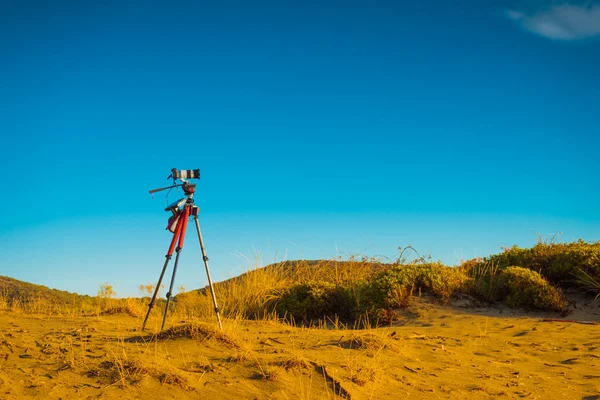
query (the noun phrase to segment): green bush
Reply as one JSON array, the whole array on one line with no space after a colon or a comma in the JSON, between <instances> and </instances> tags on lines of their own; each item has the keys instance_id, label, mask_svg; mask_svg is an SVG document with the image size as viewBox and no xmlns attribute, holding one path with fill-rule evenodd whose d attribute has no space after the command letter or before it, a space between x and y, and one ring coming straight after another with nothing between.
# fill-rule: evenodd
<instances>
[{"instance_id":1,"label":"green bush","mask_svg":"<svg viewBox=\"0 0 600 400\"><path fill-rule=\"evenodd\" d=\"M551 285L535 271L529 269L516 266L511 266L502 271L498 278L503 287L504 303L511 308L523 308L533 310L551 310L561 312L566 310L567 304L560 291Z\"/></svg>"},{"instance_id":2,"label":"green bush","mask_svg":"<svg viewBox=\"0 0 600 400\"><path fill-rule=\"evenodd\" d=\"M369 286L368 291L370 293L369 300L365 305L365 311L378 308L389 309L407 306L414 287L406 281L406 276L398 271L394 269L382 272L375 277Z\"/></svg>"},{"instance_id":3,"label":"green bush","mask_svg":"<svg viewBox=\"0 0 600 400\"><path fill-rule=\"evenodd\" d=\"M488 302L495 302L503 300L506 296L506 282L503 278L502 272L499 274L489 274L480 276L473 281L473 286L471 289L471 294L479 298Z\"/></svg>"},{"instance_id":4,"label":"green bush","mask_svg":"<svg viewBox=\"0 0 600 400\"><path fill-rule=\"evenodd\" d=\"M448 302L451 296L456 292L467 286L471 278L464 274L462 270L445 266L440 263L430 263L426 264L398 265L377 274L373 281L373 293L377 297L376 302L385 307L398 307L405 306L409 295L417 290L422 291L429 292L437 296L444 302Z\"/></svg>"},{"instance_id":5,"label":"green bush","mask_svg":"<svg viewBox=\"0 0 600 400\"><path fill-rule=\"evenodd\" d=\"M497 264L490 262L484 262L481 260L474 260L462 264L461 269L466 274L472 278L471 286L467 288L468 293L478 298L488 302L494 302L503 300L506 296L506 286L505 282L502 278L501 271Z\"/></svg>"},{"instance_id":6,"label":"green bush","mask_svg":"<svg viewBox=\"0 0 600 400\"><path fill-rule=\"evenodd\" d=\"M332 318L336 316L343 320L349 321L354 319L357 308L357 298L352 289L356 288L344 286L337 286L328 282L315 282L313 281L292 286L286 289L276 301L275 308L278 315L293 319L297 323L309 323L314 320L328 317Z\"/></svg>"},{"instance_id":7,"label":"green bush","mask_svg":"<svg viewBox=\"0 0 600 400\"><path fill-rule=\"evenodd\" d=\"M291 317L296 321L306 323L316 319L336 316L345 321L355 321L366 314L370 321L389 322L396 318L398 309L408 305L413 294L426 292L434 295L444 303L457 293L465 293L490 302L502 301L510 307L537 310L552 310L561 312L566 310L566 302L561 292L551 284L561 287L580 287L598 292L600 280L600 242L589 243L581 241L563 244L540 243L529 249L514 247L487 258L468 261L459 268L450 268L439 263L429 263L401 265L375 264L368 261L348 263L315 263L295 270L297 284L284 290L282 295L277 294L274 307L278 315Z\"/></svg>"},{"instance_id":8,"label":"green bush","mask_svg":"<svg viewBox=\"0 0 600 400\"><path fill-rule=\"evenodd\" d=\"M569 243L546 243L540 242L531 248L523 249L516 246L506 250L502 253L488 257L485 261L497 264L501 270L511 266L518 266L538 271L551 282L562 287L578 287L578 278L584 273L600 282L600 242L589 243L582 240Z\"/></svg>"},{"instance_id":9,"label":"green bush","mask_svg":"<svg viewBox=\"0 0 600 400\"><path fill-rule=\"evenodd\" d=\"M275 301L275 310L279 316L285 316L299 323L308 323L313 320L336 316L345 321L355 321L360 315L366 315L373 321L388 322L394 318L394 310L408 306L412 294L418 291L430 292L440 298L442 302L447 302L456 291L463 290L469 278L459 269L444 266L440 263L397 265L386 269L374 270L371 275L359 281L336 284L325 281L311 281L294 285L286 289Z\"/></svg>"}]
</instances>

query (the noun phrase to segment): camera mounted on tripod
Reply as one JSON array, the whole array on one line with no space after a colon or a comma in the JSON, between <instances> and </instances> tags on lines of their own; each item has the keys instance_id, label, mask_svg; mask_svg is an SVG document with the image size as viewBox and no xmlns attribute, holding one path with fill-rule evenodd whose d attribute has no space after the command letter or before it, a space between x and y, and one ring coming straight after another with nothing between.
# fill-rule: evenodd
<instances>
[{"instance_id":1,"label":"camera mounted on tripod","mask_svg":"<svg viewBox=\"0 0 600 400\"><path fill-rule=\"evenodd\" d=\"M200 171L199 169L191 170L177 170L176 168L172 168L171 171L171 175L166 179L168 179L172 178L174 182L178 179L182 180L184 182L188 179L200 179Z\"/></svg>"},{"instance_id":2,"label":"camera mounted on tripod","mask_svg":"<svg viewBox=\"0 0 600 400\"><path fill-rule=\"evenodd\" d=\"M150 190L149 193L151 194L168 189L171 189L177 187L182 187L184 194L190 198L195 191L195 184L188 183L187 179L200 179L200 169L190 170L178 170L175 168L171 168L171 173L166 179L173 179L173 185L166 187ZM183 183L177 184L176 182L178 178Z\"/></svg>"},{"instance_id":3,"label":"camera mounted on tripod","mask_svg":"<svg viewBox=\"0 0 600 400\"><path fill-rule=\"evenodd\" d=\"M172 179L174 184L173 187L181 186L183 190L185 195L189 197L194 194L195 188L195 184L192 184L187 181L189 179L200 179L200 169L189 170L177 170L176 168L172 168L171 173L167 179ZM184 183L180 184L176 184L177 179L181 180Z\"/></svg>"},{"instance_id":4,"label":"camera mounted on tripod","mask_svg":"<svg viewBox=\"0 0 600 400\"><path fill-rule=\"evenodd\" d=\"M187 198L180 199L166 207L164 211L169 211L173 214L169 219L167 229L172 232L175 232L178 223L183 214L184 209L186 205L190 204L189 215L192 216L197 216L199 212L199 208L193 204L194 200L193 199L196 184L189 183L187 179L200 179L200 169L188 170L178 170L175 168L171 168L171 173L166 179L173 179L173 185L166 187L150 190L150 194L177 187L181 187L184 193ZM182 183L176 183L178 178Z\"/></svg>"},{"instance_id":5,"label":"camera mounted on tripod","mask_svg":"<svg viewBox=\"0 0 600 400\"><path fill-rule=\"evenodd\" d=\"M193 217L196 227L200 246L209 284L211 294L213 301L214 308L220 328L223 330L216 298L210 275L208 264L208 258L205 251L202 236L198 219L199 209L194 203L195 184L188 183L187 179L200 179L200 169L186 170L179 170L173 168L168 178L173 180L173 185L166 187L150 190L150 194L169 189L181 187L186 197L178 200L165 208L165 211L171 212L167 227L173 234L164 265L155 289L142 325L142 330L144 330L167 267L174 251L176 252L175 262L169 290L166 296L167 301L165 306L164 313L160 330L163 331L167 315L180 254L183 247L188 223L189 217ZM182 183L177 183L178 178Z\"/></svg>"}]
</instances>

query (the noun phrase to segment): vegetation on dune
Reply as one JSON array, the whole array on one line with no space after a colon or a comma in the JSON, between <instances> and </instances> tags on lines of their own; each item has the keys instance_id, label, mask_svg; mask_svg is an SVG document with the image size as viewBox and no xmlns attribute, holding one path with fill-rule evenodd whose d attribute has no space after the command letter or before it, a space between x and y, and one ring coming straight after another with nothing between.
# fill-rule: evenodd
<instances>
[{"instance_id":1,"label":"vegetation on dune","mask_svg":"<svg viewBox=\"0 0 600 400\"><path fill-rule=\"evenodd\" d=\"M83 307L92 309L96 304L98 299L88 296L49 288L45 286L33 284L8 277L0 276L0 308L18 308L32 313L41 312L53 314L60 313L66 308Z\"/></svg>"},{"instance_id":2,"label":"vegetation on dune","mask_svg":"<svg viewBox=\"0 0 600 400\"><path fill-rule=\"evenodd\" d=\"M465 283L469 278L458 269L445 266L440 263L424 263L426 264L396 265L375 275L372 284L372 295L376 304L389 307L397 307L406 303L403 297L419 291L423 291L431 293L438 297L443 303L448 302L452 295L461 290L465 287ZM398 290L398 288L404 288L404 290Z\"/></svg>"},{"instance_id":3,"label":"vegetation on dune","mask_svg":"<svg viewBox=\"0 0 600 400\"><path fill-rule=\"evenodd\" d=\"M280 263L256 269L215 286L217 296L223 303L222 309L226 316L236 316L244 318L263 318L268 316L290 320L297 324L311 324L323 319L353 324L360 320L376 323L387 323L397 318L397 310L409 305L413 296L426 293L445 303L458 295L468 295L481 301L505 303L508 307L565 312L567 303L560 289L578 287L600 292L596 272L599 266L597 256L600 245L578 241L565 244L539 243L530 249L512 248L484 259L468 260L459 267L449 267L437 262L429 262L421 258L408 263L404 258L388 264L366 258L343 261L301 261ZM187 293L188 299L179 298L180 307L203 303L207 313L212 312L208 290ZM561 275L553 275L555 279L549 279L545 271L561 271ZM195 301L190 301L192 295L197 297Z\"/></svg>"},{"instance_id":4,"label":"vegetation on dune","mask_svg":"<svg viewBox=\"0 0 600 400\"><path fill-rule=\"evenodd\" d=\"M566 243L545 242L540 240L535 246L528 248L511 247L498 254L482 259L469 260L462 265L463 272L473 278L473 294L484 300L492 302L502 301L510 307L543 310L566 311L566 302L559 289L576 289L600 296L600 242L589 243L582 240Z\"/></svg>"},{"instance_id":5,"label":"vegetation on dune","mask_svg":"<svg viewBox=\"0 0 600 400\"><path fill-rule=\"evenodd\" d=\"M276 299L272 302L278 315L291 318L296 322L308 322L326 317L333 318L337 316L345 320L353 319L356 317L357 299L349 293L349 289L344 286L337 286L330 282L319 282L314 281L310 282L293 285L288 288Z\"/></svg>"},{"instance_id":6,"label":"vegetation on dune","mask_svg":"<svg viewBox=\"0 0 600 400\"><path fill-rule=\"evenodd\" d=\"M530 269L538 272L552 283L562 287L579 287L582 276L586 275L600 282L600 242L589 243L581 240L568 243L547 243L540 241L534 246L530 248L520 248L516 245L499 254L488 257L485 261L496 265L502 270L511 266L518 266Z\"/></svg>"},{"instance_id":7,"label":"vegetation on dune","mask_svg":"<svg viewBox=\"0 0 600 400\"><path fill-rule=\"evenodd\" d=\"M142 315L146 303L145 299L133 298L115 298L116 294L109 283L102 284L97 296L82 295L21 281L8 277L0 276L0 309L36 314L57 315L92 315L125 313L136 317Z\"/></svg>"},{"instance_id":8,"label":"vegetation on dune","mask_svg":"<svg viewBox=\"0 0 600 400\"><path fill-rule=\"evenodd\" d=\"M486 258L466 261L459 267L451 267L419 258L410 262L403 258L387 264L368 258L353 258L343 261L287 261L252 270L235 278L214 285L222 315L229 318L258 319L283 319L304 325L326 320L356 325L357 321L372 323L386 323L398 318L398 310L409 305L413 297L426 293L444 303L459 295L468 295L481 301L502 302L509 307L564 312L568 306L561 289L579 288L600 295L600 242L588 243L580 240L572 243L539 243L528 249L513 247ZM97 297L83 296L29 284L0 276L0 309L20 309L27 312L97 314L122 312L135 316L143 316L147 309L147 298L117 299L109 283L102 284ZM214 318L214 311L210 293L206 288L188 292L182 287L179 294L174 297L172 313L185 317ZM153 290L153 284L139 286L145 295ZM160 301L156 303L161 309L165 301Z\"/></svg>"},{"instance_id":9,"label":"vegetation on dune","mask_svg":"<svg viewBox=\"0 0 600 400\"><path fill-rule=\"evenodd\" d=\"M504 303L508 306L514 308L521 308L537 310L549 310L561 312L566 310L567 303L558 289L552 286L535 271L526 268L511 266L503 271L501 280L505 289Z\"/></svg>"},{"instance_id":10,"label":"vegetation on dune","mask_svg":"<svg viewBox=\"0 0 600 400\"><path fill-rule=\"evenodd\" d=\"M248 283L249 276L254 275L254 279L263 274L268 274L277 285L270 290L267 284L260 287L268 294L260 303L255 302L255 307L264 310L263 315L275 312L278 317L305 324L318 319L340 319L346 322L354 322L365 317L372 322L387 322L396 319L396 310L408 306L413 295L428 293L444 304L457 295L469 295L481 301L501 302L512 308L565 312L567 304L561 290L576 287L599 293L600 243L588 243L580 240L572 243L548 243L540 242L530 249L511 248L487 258L467 261L460 267L447 267L438 262L426 262L421 258L412 262L401 260L391 263L381 263L371 259L353 259L342 262L288 262L249 272L224 285Z\"/></svg>"}]
</instances>

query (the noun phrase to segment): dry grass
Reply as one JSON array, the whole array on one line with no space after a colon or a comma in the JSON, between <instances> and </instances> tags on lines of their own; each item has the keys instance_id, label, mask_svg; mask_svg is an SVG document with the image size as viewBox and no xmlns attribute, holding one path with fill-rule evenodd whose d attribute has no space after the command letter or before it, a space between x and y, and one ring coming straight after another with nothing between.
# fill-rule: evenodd
<instances>
[{"instance_id":1,"label":"dry grass","mask_svg":"<svg viewBox=\"0 0 600 400\"><path fill-rule=\"evenodd\" d=\"M275 265L267 269L257 267L238 277L214 286L222 316L228 318L270 319L272 312L267 306L271 300L277 297L277 293L291 283L288 271L281 266ZM177 296L173 313L178 317L208 319L214 318L214 308L210 292L206 290L183 293Z\"/></svg>"},{"instance_id":2,"label":"dry grass","mask_svg":"<svg viewBox=\"0 0 600 400\"><path fill-rule=\"evenodd\" d=\"M111 315L120 313L129 315L135 318L140 318L144 317L147 309L147 305L142 302L141 299L131 298L127 298L119 304L117 303L108 304L97 311L97 315Z\"/></svg>"},{"instance_id":3,"label":"dry grass","mask_svg":"<svg viewBox=\"0 0 600 400\"><path fill-rule=\"evenodd\" d=\"M125 341L133 343L147 343L161 341L184 339L190 339L201 342L209 340L213 340L232 348L238 348L242 347L239 341L234 337L226 332L220 330L210 324L194 322L174 326L156 334L141 335L130 337Z\"/></svg>"},{"instance_id":4,"label":"dry grass","mask_svg":"<svg viewBox=\"0 0 600 400\"><path fill-rule=\"evenodd\" d=\"M382 370L371 365L366 365L359 363L350 364L350 371L351 381L356 384L360 386L364 386L368 383L373 383L377 380L378 373Z\"/></svg>"},{"instance_id":5,"label":"dry grass","mask_svg":"<svg viewBox=\"0 0 600 400\"><path fill-rule=\"evenodd\" d=\"M257 369L258 369L254 376L257 378L268 381L276 381L282 378L282 368L275 366L263 366L260 362L256 361L254 364Z\"/></svg>"},{"instance_id":6,"label":"dry grass","mask_svg":"<svg viewBox=\"0 0 600 400\"><path fill-rule=\"evenodd\" d=\"M137 298L109 299L111 301L102 301L104 300L75 303L64 303L56 302L35 294L29 295L21 295L17 297L11 297L5 290L0 293L0 310L7 310L15 313L45 315L66 316L88 316L93 315L98 316L122 313L130 315L137 318L142 317L147 309L147 305L143 299Z\"/></svg>"},{"instance_id":7,"label":"dry grass","mask_svg":"<svg viewBox=\"0 0 600 400\"><path fill-rule=\"evenodd\" d=\"M180 368L181 370L194 373L200 373L211 372L215 371L215 366L208 358L204 357L200 357L200 359L194 361L190 361L185 363Z\"/></svg>"},{"instance_id":8,"label":"dry grass","mask_svg":"<svg viewBox=\"0 0 600 400\"><path fill-rule=\"evenodd\" d=\"M376 270L384 265L376 259L363 258L359 259L352 258L348 261L330 260L324 260L316 262L301 261L285 262L270 265L266 267L261 267L260 259L256 260L255 265L245 273L237 277L215 285L215 291L223 317L235 319L275 320L274 305L285 290L294 284L310 282L326 282L336 285L346 285L352 292L355 285L366 280ZM208 290L203 290L183 293L177 296L173 313L178 317L207 319L214 318L214 307Z\"/></svg>"},{"instance_id":9,"label":"dry grass","mask_svg":"<svg viewBox=\"0 0 600 400\"><path fill-rule=\"evenodd\" d=\"M351 382L361 387L370 384L376 383L379 378L384 375L386 364L384 360L385 347L380 347L374 352L359 353L344 351L345 362L342 366L347 370Z\"/></svg>"},{"instance_id":10,"label":"dry grass","mask_svg":"<svg viewBox=\"0 0 600 400\"><path fill-rule=\"evenodd\" d=\"M278 362L278 365L287 370L307 370L312 368L310 361L303 356L301 352L295 351L292 355L284 360Z\"/></svg>"},{"instance_id":11,"label":"dry grass","mask_svg":"<svg viewBox=\"0 0 600 400\"><path fill-rule=\"evenodd\" d=\"M144 379L148 377L152 378L163 384L174 385L180 387L185 390L192 390L187 380L170 367L165 365L157 366L152 366L141 360L130 360L114 356L112 361L104 361L99 363L97 367L89 370L86 376L98 379L109 384L117 384L124 388L127 385L137 385Z\"/></svg>"},{"instance_id":12,"label":"dry grass","mask_svg":"<svg viewBox=\"0 0 600 400\"><path fill-rule=\"evenodd\" d=\"M385 349L394 351L398 350L397 346L394 341L382 334L372 332L371 330L366 332L354 332L348 335L344 335L339 342L340 347L348 349L374 350L379 351L377 350ZM346 336L350 336L347 339Z\"/></svg>"},{"instance_id":13,"label":"dry grass","mask_svg":"<svg viewBox=\"0 0 600 400\"><path fill-rule=\"evenodd\" d=\"M600 280L593 277L589 274L582 270L580 270L577 276L577 282L586 292L590 293L595 294L594 301L600 298Z\"/></svg>"},{"instance_id":14,"label":"dry grass","mask_svg":"<svg viewBox=\"0 0 600 400\"><path fill-rule=\"evenodd\" d=\"M0 310L8 310L10 306L10 304L8 294L6 290L2 290L1 292L0 290Z\"/></svg>"}]
</instances>

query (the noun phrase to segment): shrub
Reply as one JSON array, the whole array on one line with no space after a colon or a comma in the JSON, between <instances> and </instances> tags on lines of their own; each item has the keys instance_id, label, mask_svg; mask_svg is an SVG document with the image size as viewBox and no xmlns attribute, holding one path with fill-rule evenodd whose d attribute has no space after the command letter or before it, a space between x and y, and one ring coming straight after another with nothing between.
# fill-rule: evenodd
<instances>
[{"instance_id":1,"label":"shrub","mask_svg":"<svg viewBox=\"0 0 600 400\"><path fill-rule=\"evenodd\" d=\"M497 264L501 270L511 266L519 266L541 272L548 280L562 287L578 287L577 277L581 276L582 272L600 282L600 242L589 243L580 240L572 243L548 243L540 242L531 248L525 249L514 246L499 254L488 257L485 261Z\"/></svg>"},{"instance_id":2,"label":"shrub","mask_svg":"<svg viewBox=\"0 0 600 400\"><path fill-rule=\"evenodd\" d=\"M439 263L399 265L383 271L376 275L373 281L373 293L377 297L376 301L385 307L394 307L405 306L409 295L416 290L420 290L429 292L440 298L443 302L447 302L454 293L461 290L466 286L471 279L460 269L445 266Z\"/></svg>"},{"instance_id":3,"label":"shrub","mask_svg":"<svg viewBox=\"0 0 600 400\"><path fill-rule=\"evenodd\" d=\"M489 302L496 302L504 299L506 295L506 286L505 282L502 278L501 271L498 266L499 265L489 262L480 262L474 265L463 265L461 269L467 273L472 279L472 286L467 289L469 293L479 298Z\"/></svg>"},{"instance_id":4,"label":"shrub","mask_svg":"<svg viewBox=\"0 0 600 400\"><path fill-rule=\"evenodd\" d=\"M579 241L565 244L539 243L529 250L513 246L502 253L485 258L467 261L459 268L451 268L435 262L424 262L405 264L387 264L368 258L321 261L290 261L259 268L225 282L215 284L215 290L224 316L236 316L253 319L270 317L275 314L280 317L286 316L298 323L309 323L313 320L336 316L344 322L356 321L366 316L369 321L387 322L396 318L397 310L408 305L413 293L429 292L445 303L457 293L466 293L491 302L504 301L512 307L524 307L532 309L564 309L564 301L558 291L536 273L508 271L510 267L516 266L539 272L551 283L565 287L574 286L587 288L597 293L600 280L600 242L592 243ZM198 298L184 308L200 315L213 315L212 304L208 290L202 289Z\"/></svg>"},{"instance_id":5,"label":"shrub","mask_svg":"<svg viewBox=\"0 0 600 400\"><path fill-rule=\"evenodd\" d=\"M458 268L454 268L443 266L437 279L432 281L431 291L440 298L443 303L447 303L455 293L468 293L473 280L465 274Z\"/></svg>"},{"instance_id":6,"label":"shrub","mask_svg":"<svg viewBox=\"0 0 600 400\"><path fill-rule=\"evenodd\" d=\"M440 263L429 263L425 264L396 265L388 269L382 270L375 274L363 291L363 295L368 295L369 302L358 302L359 310L354 314L367 314L371 322L390 322L397 318L397 309L408 306L412 294L418 291L428 292L437 296L444 304L457 292L467 292L472 285L472 279L460 269L445 266Z\"/></svg>"},{"instance_id":7,"label":"shrub","mask_svg":"<svg viewBox=\"0 0 600 400\"><path fill-rule=\"evenodd\" d=\"M350 320L354 319L357 306L356 299L352 294L348 287L339 286L326 282L313 282L315 281L292 286L285 290L281 296L276 302L275 309L280 316L284 316L291 317L296 323L308 323L313 320L337 316L345 320Z\"/></svg>"},{"instance_id":8,"label":"shrub","mask_svg":"<svg viewBox=\"0 0 600 400\"><path fill-rule=\"evenodd\" d=\"M479 298L488 302L495 302L503 300L506 296L506 283L501 273L498 275L484 275L474 280L473 286L471 292L474 296Z\"/></svg>"},{"instance_id":9,"label":"shrub","mask_svg":"<svg viewBox=\"0 0 600 400\"><path fill-rule=\"evenodd\" d=\"M100 286L100 290L98 292L98 297L106 299L116 298L116 293L113 288L114 287L107 282Z\"/></svg>"},{"instance_id":10,"label":"shrub","mask_svg":"<svg viewBox=\"0 0 600 400\"><path fill-rule=\"evenodd\" d=\"M511 266L504 270L499 277L504 287L504 303L511 308L522 308L534 310L550 310L562 312L566 310L567 303L559 291L536 272L532 270L515 266Z\"/></svg>"}]
</instances>

